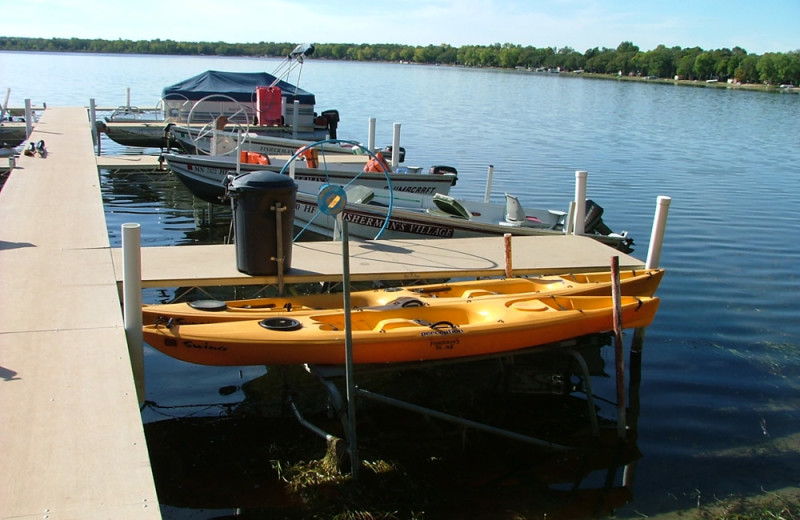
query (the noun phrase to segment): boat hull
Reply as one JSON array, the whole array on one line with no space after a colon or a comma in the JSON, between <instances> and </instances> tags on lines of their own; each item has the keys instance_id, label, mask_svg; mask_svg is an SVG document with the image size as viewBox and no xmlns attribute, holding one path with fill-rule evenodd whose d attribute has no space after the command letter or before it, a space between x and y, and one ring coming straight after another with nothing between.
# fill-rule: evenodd
<instances>
[{"instance_id":1,"label":"boat hull","mask_svg":"<svg viewBox=\"0 0 800 520\"><path fill-rule=\"evenodd\" d=\"M163 154L172 172L198 197L211 203L221 203L225 195L225 188L228 176L237 174L236 158L232 156L211 156L167 153ZM333 184L346 185L355 179L358 185L383 190L388 188L387 174L361 171L367 159L362 156L349 156L353 158L346 163L338 163L331 159L331 167L307 168L296 164L294 178L298 186L298 195L305 192L308 198L316 200L316 195L323 184ZM388 175L394 191L425 194L448 193L458 178L453 174L417 174L393 173ZM269 165L246 163L239 163L239 173L254 171L272 171L279 174L287 161L273 160Z\"/></svg>"},{"instance_id":2,"label":"boat hull","mask_svg":"<svg viewBox=\"0 0 800 520\"><path fill-rule=\"evenodd\" d=\"M386 306L416 306L462 302L470 300L521 295L606 296L611 294L611 272L596 272L524 278L513 278L467 281L385 288L350 292L351 307L356 309ZM192 302L147 305L143 306L143 323L148 324L172 322L178 324L196 324L259 319L275 316L293 316L313 314L326 309L341 309L343 304L343 293L325 293L286 297L261 298L227 301L203 300ZM664 273L663 269L620 271L620 294L624 296L654 296Z\"/></svg>"},{"instance_id":3,"label":"boat hull","mask_svg":"<svg viewBox=\"0 0 800 520\"><path fill-rule=\"evenodd\" d=\"M388 240L431 238L468 238L488 236L502 236L506 234L517 236L561 236L565 232L561 229L518 225L514 225L504 220L467 219L452 215L404 206L402 202L395 204L390 210L387 206L349 202L342 213L342 219L348 223L348 233L350 237L368 240L378 238ZM298 192L296 198L295 225L322 236L332 237L337 226L335 217L321 213L318 208L317 197L309 194ZM632 252L632 241L626 235L612 234L605 235L593 233L586 235L625 253Z\"/></svg>"},{"instance_id":4,"label":"boat hull","mask_svg":"<svg viewBox=\"0 0 800 520\"><path fill-rule=\"evenodd\" d=\"M360 309L350 312L353 363L362 364L417 362L502 354L567 340L585 335L614 330L612 297L550 297L512 297L424 307L383 310ZM313 364L345 364L346 314L339 310L292 318L277 318L196 325L147 325L143 327L144 340L158 350L174 358L197 364L221 366ZM623 328L647 327L652 321L659 305L658 298L622 297L620 318Z\"/></svg>"},{"instance_id":5,"label":"boat hull","mask_svg":"<svg viewBox=\"0 0 800 520\"><path fill-rule=\"evenodd\" d=\"M248 128L248 136L238 143L238 138L233 131L221 132L222 139L218 139L218 147L221 140L228 145L228 149L238 148L239 150L265 154L284 154L291 155L299 148L328 138L328 129L324 127L318 127L310 130L295 132L288 126L258 126ZM169 133L174 143L188 154L210 154L212 146L210 135L198 135L202 125L196 125L194 129L184 125L172 125L169 129Z\"/></svg>"}]
</instances>

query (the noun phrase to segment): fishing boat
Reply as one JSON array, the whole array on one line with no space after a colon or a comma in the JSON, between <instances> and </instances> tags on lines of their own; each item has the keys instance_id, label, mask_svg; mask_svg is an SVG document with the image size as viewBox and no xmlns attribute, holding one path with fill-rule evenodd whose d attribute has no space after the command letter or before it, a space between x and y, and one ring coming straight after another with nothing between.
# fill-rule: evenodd
<instances>
[{"instance_id":1,"label":"fishing boat","mask_svg":"<svg viewBox=\"0 0 800 520\"><path fill-rule=\"evenodd\" d=\"M309 194L318 192L321 185L326 184L348 185L356 180L358 185L383 190L391 186L395 193L423 194L448 193L457 180L457 169L447 166L432 166L428 173L421 173L421 167L407 173L388 172L388 161L382 166L371 161L377 160L377 156L336 153L328 155L327 148L321 148L316 159L294 160L294 178L298 186L298 191ZM232 155L213 155L166 153L162 154L170 169L194 195L209 202L222 204L230 176L236 176L254 171L268 171L288 173L287 164L292 158L288 156L268 156L251 152L242 151Z\"/></svg>"},{"instance_id":2,"label":"fishing boat","mask_svg":"<svg viewBox=\"0 0 800 520\"><path fill-rule=\"evenodd\" d=\"M277 137L316 141L328 137L335 138L340 117L337 110L327 110L318 115L315 111L316 99L314 95L287 81L289 75L296 67L302 67L305 59L314 53L314 45L300 44L272 72L234 72L209 70L164 88L161 99L154 109L141 109L127 105L119 107L106 117L96 123L98 130L107 134L109 138L121 145L160 148L178 146L179 142L171 138L168 125L184 124L201 133L204 126L224 116L232 129L244 127L250 133Z\"/></svg>"},{"instance_id":3,"label":"fishing boat","mask_svg":"<svg viewBox=\"0 0 800 520\"><path fill-rule=\"evenodd\" d=\"M389 287L350 292L350 302L353 309L393 306L419 306L515 295L607 296L611 294L612 279L609 271L521 278L488 279L396 287ZM318 294L223 301L206 299L188 302L143 305L143 324L161 323L196 324L268 318L272 316L296 316L343 308L343 293L327 292ZM664 269L620 271L620 294L624 296L653 296L664 274Z\"/></svg>"},{"instance_id":4,"label":"fishing boat","mask_svg":"<svg viewBox=\"0 0 800 520\"><path fill-rule=\"evenodd\" d=\"M606 296L513 296L473 299L460 302L414 307L393 306L379 309L355 309L348 313L338 310L291 316L278 316L252 320L188 325L144 325L143 331L144 340L159 351L177 359L197 364L221 366L311 364L336 365L345 364L346 323L349 317L353 364L416 362L503 354L614 329L614 299ZM653 297L621 297L620 316L622 328L646 327L653 321L660 299Z\"/></svg>"},{"instance_id":5,"label":"fishing boat","mask_svg":"<svg viewBox=\"0 0 800 520\"><path fill-rule=\"evenodd\" d=\"M258 128L231 128L229 124L220 130L214 129L204 129L199 125L190 126L186 124L172 123L165 128L166 136L174 146L187 153L216 155L231 152L235 149L268 155L291 155L298 149L312 144L320 140L326 139L325 134L312 139L298 139L266 132ZM330 144L324 147L326 154L354 154L353 146L337 145Z\"/></svg>"},{"instance_id":6,"label":"fishing boat","mask_svg":"<svg viewBox=\"0 0 800 520\"><path fill-rule=\"evenodd\" d=\"M455 198L445 193L428 194L414 193L389 194L388 190L355 186L346 189L347 203L341 215L342 219L347 222L349 237L367 239L465 238L484 236L501 236L505 234L524 236L564 235L569 227L570 215L568 211L524 207L516 196L506 193L504 203L481 202ZM338 231L337 217L319 211L317 197L309 193L298 192L296 197L295 224L305 230L324 236L335 237ZM633 252L633 240L626 231L615 233L602 220L603 208L591 200L585 200L584 234L625 253Z\"/></svg>"}]
</instances>

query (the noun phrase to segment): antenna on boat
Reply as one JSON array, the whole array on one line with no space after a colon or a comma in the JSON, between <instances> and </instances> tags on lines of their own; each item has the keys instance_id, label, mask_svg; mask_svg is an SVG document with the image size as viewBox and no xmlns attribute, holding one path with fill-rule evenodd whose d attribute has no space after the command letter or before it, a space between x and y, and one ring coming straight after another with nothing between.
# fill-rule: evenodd
<instances>
[{"instance_id":1,"label":"antenna on boat","mask_svg":"<svg viewBox=\"0 0 800 520\"><path fill-rule=\"evenodd\" d=\"M273 72L276 79L269 87L274 87L283 79L288 79L288 75L298 66L302 67L305 58L311 56L315 50L314 44L303 43L298 45L287 55L287 59L280 64Z\"/></svg>"}]
</instances>

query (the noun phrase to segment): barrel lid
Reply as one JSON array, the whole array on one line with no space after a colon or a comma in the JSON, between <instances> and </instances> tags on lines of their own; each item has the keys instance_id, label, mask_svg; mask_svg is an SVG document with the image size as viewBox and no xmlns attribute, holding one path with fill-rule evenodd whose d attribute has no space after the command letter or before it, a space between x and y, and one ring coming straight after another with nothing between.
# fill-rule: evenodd
<instances>
[{"instance_id":1,"label":"barrel lid","mask_svg":"<svg viewBox=\"0 0 800 520\"><path fill-rule=\"evenodd\" d=\"M234 178L230 184L229 189L233 191L241 189L276 189L297 188L295 181L291 177L268 171L258 170L244 173Z\"/></svg>"}]
</instances>

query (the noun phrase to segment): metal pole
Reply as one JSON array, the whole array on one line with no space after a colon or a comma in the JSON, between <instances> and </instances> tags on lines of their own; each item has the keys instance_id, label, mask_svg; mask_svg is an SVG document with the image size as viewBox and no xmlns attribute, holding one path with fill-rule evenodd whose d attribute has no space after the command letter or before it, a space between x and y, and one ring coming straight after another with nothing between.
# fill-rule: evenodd
<instances>
[{"instance_id":1,"label":"metal pole","mask_svg":"<svg viewBox=\"0 0 800 520\"><path fill-rule=\"evenodd\" d=\"M141 236L140 223L123 223L122 228L123 277L123 292L124 324L132 370L138 398L141 405L145 399L145 386L142 319L141 246Z\"/></svg>"},{"instance_id":2,"label":"metal pole","mask_svg":"<svg viewBox=\"0 0 800 520\"><path fill-rule=\"evenodd\" d=\"M657 204L653 227L651 232L651 236L646 264L646 269L652 269L658 266L659 262L668 212L671 198L667 196L659 196L657 199Z\"/></svg>"},{"instance_id":3,"label":"metal pole","mask_svg":"<svg viewBox=\"0 0 800 520\"><path fill-rule=\"evenodd\" d=\"M292 138L297 140L298 136L298 131L299 109L299 100L295 99L293 105L292 133Z\"/></svg>"},{"instance_id":4,"label":"metal pole","mask_svg":"<svg viewBox=\"0 0 800 520\"><path fill-rule=\"evenodd\" d=\"M343 278L343 300L345 323L345 336L346 378L347 392L346 396L348 417L350 459L351 463L351 474L354 480L358 477L358 471L360 464L358 454L355 413L356 399L356 389L354 379L351 312L350 291L349 246L348 224L346 219L342 219L342 244Z\"/></svg>"},{"instance_id":5,"label":"metal pole","mask_svg":"<svg viewBox=\"0 0 800 520\"><path fill-rule=\"evenodd\" d=\"M584 227L586 199L586 180L588 173L585 171L576 171L575 174L576 178L575 197L575 202L576 206L575 211L573 233L576 235L580 235L584 234Z\"/></svg>"},{"instance_id":6,"label":"metal pole","mask_svg":"<svg viewBox=\"0 0 800 520\"><path fill-rule=\"evenodd\" d=\"M276 247L276 256L271 259L277 262L278 265L277 272L279 295L283 297L284 291L284 267L285 255L283 249L282 226L282 214L287 208L281 205L278 201L275 205L270 208L275 211L276 217L276 238L277 242Z\"/></svg>"},{"instance_id":7,"label":"metal pole","mask_svg":"<svg viewBox=\"0 0 800 520\"><path fill-rule=\"evenodd\" d=\"M478 430L512 439L559 451L567 451L572 449L570 447L553 443L481 423L403 401L379 394L373 393L363 389L358 389L359 394L382 403L404 409L427 416L455 423Z\"/></svg>"},{"instance_id":8,"label":"metal pole","mask_svg":"<svg viewBox=\"0 0 800 520\"><path fill-rule=\"evenodd\" d=\"M626 409L624 375L624 357L622 335L622 322L620 280L619 267L619 257L614 255L611 259L611 268L613 311L613 326L615 341L615 364L618 417L618 435L620 439L624 439L626 430Z\"/></svg>"}]
</instances>

